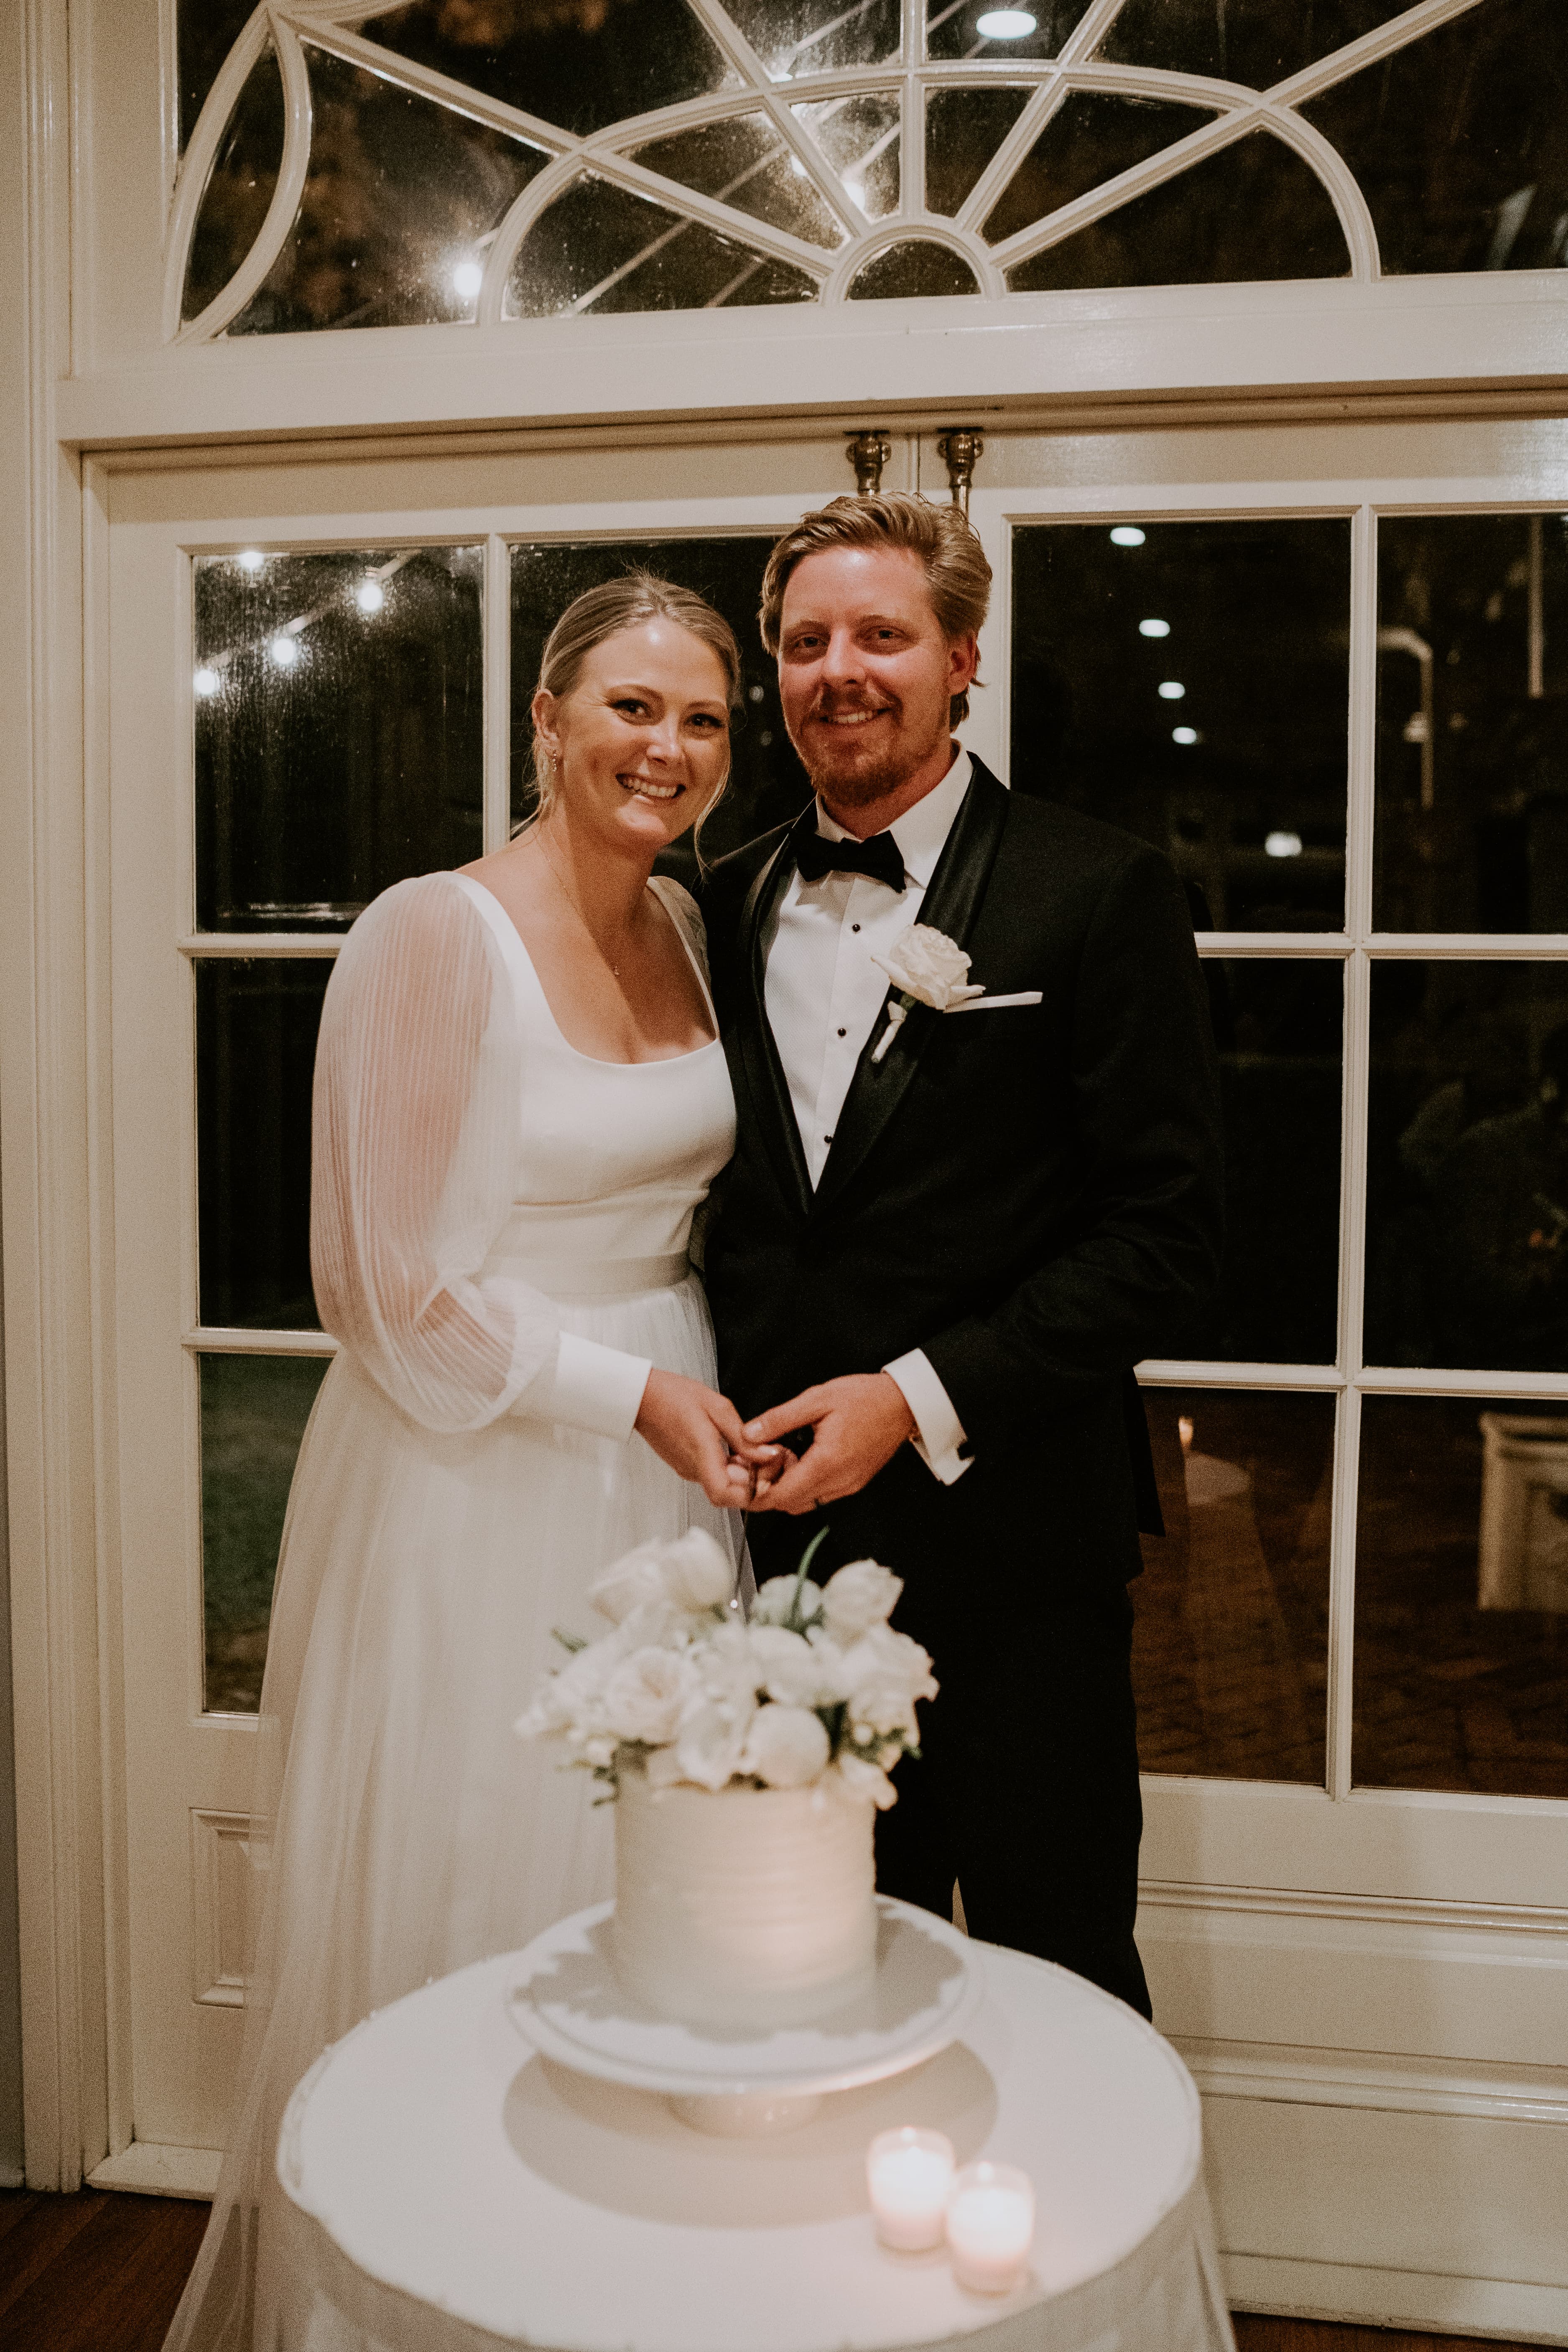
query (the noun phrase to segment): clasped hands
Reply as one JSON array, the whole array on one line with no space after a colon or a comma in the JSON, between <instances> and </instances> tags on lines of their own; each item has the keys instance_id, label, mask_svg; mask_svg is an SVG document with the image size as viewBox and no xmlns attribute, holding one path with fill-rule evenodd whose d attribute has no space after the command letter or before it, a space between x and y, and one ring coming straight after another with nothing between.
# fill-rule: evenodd
<instances>
[{"instance_id":1,"label":"clasped hands","mask_svg":"<svg viewBox=\"0 0 1568 2352\"><path fill-rule=\"evenodd\" d=\"M729 1401L696 1381L656 1370L650 1373L635 1427L655 1452L682 1475L702 1486L710 1501L722 1508L800 1514L861 1491L915 1432L915 1420L897 1383L885 1372L847 1375L820 1383L744 1423ZM779 1441L806 1431L810 1441L799 1452Z\"/></svg>"}]
</instances>

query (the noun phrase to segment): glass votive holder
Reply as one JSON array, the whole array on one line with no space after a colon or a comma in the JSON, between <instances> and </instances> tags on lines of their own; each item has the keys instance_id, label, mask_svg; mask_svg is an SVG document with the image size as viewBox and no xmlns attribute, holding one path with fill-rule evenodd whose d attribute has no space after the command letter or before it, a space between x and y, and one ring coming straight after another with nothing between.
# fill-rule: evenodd
<instances>
[{"instance_id":1,"label":"glass votive holder","mask_svg":"<svg viewBox=\"0 0 1568 2352\"><path fill-rule=\"evenodd\" d=\"M866 2158L868 2187L878 2237L884 2245L904 2252L935 2249L944 2242L948 2198L955 2178L955 2157L951 2142L939 2132L907 2126L881 2133L871 2141Z\"/></svg>"},{"instance_id":2,"label":"glass votive holder","mask_svg":"<svg viewBox=\"0 0 1568 2352\"><path fill-rule=\"evenodd\" d=\"M1035 2200L1033 2185L1027 2173L1007 2165L980 2160L958 2173L950 2191L946 2216L946 2233L955 2277L966 2289L987 2294L1007 2294L1020 2281L1028 2260L1034 2234Z\"/></svg>"}]
</instances>

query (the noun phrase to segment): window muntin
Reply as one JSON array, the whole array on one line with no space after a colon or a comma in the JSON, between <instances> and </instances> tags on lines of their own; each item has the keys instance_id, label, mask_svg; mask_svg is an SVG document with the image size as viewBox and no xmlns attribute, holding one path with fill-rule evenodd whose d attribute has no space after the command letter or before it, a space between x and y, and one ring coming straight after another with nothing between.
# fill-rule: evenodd
<instances>
[{"instance_id":1,"label":"window muntin","mask_svg":"<svg viewBox=\"0 0 1568 2352\"><path fill-rule=\"evenodd\" d=\"M1037 0L1034 32L1017 41L982 36L977 4L931 7L923 57L905 58L897 0L616 0L545 16L517 0L460 13L422 0L365 8L350 26L336 0L305 0L249 16L216 75L186 0L182 13L183 108L206 90L177 189L170 258L172 318L192 334L806 301L1555 266L1568 249L1568 152L1558 161L1568 74L1568 24L1553 0L1442 0L1441 13L1351 0L1305 12L1288 0L1217 10L1198 0L1125 0L1115 13ZM278 73L287 135L274 160ZM597 258L572 270L567 257L582 242Z\"/></svg>"}]
</instances>

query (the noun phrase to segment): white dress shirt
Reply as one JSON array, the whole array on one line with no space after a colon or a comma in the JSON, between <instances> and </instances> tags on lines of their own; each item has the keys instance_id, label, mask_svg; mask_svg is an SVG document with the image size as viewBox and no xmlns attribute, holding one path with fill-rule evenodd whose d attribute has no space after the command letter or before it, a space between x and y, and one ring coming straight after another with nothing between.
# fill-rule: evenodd
<instances>
[{"instance_id":1,"label":"white dress shirt","mask_svg":"<svg viewBox=\"0 0 1568 2352\"><path fill-rule=\"evenodd\" d=\"M767 952L765 1003L789 1087L813 1190L819 1182L860 1055L887 999L888 976L873 961L918 920L927 887L972 779L969 755L960 748L942 781L888 829L904 864L905 887L901 894L862 875L835 871L810 883L796 869L779 900ZM903 1392L917 1425L915 1449L942 1483L952 1484L971 1464L958 1453L966 1433L946 1391L923 1349L915 1349L883 1367ZM817 830L831 841L850 837L818 801Z\"/></svg>"}]
</instances>

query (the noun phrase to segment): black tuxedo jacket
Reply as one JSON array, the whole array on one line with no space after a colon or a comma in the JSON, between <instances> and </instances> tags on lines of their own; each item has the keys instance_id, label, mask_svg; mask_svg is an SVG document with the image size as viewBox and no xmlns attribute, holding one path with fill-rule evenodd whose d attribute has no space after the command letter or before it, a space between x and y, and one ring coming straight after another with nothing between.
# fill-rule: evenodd
<instances>
[{"instance_id":1,"label":"black tuxedo jacket","mask_svg":"<svg viewBox=\"0 0 1568 2352\"><path fill-rule=\"evenodd\" d=\"M773 913L792 869L787 828L750 845L716 866L704 895L718 1007L738 1108L737 1150L710 1207L705 1259L724 1388L747 1416L834 1375L874 1370L916 1346L927 1355L965 1426L974 1466L946 1487L905 1448L861 1496L827 1512L863 1550L883 1531L883 1553L901 1573L999 1542L1059 1597L1138 1572L1137 1526L1159 1529L1147 1437L1130 1369L1142 1358L1188 1353L1218 1269L1222 1174L1217 1073L1206 997L1183 890L1166 859L1134 837L1052 803L1011 793L978 762L918 916L969 951L971 981L996 995L1039 990L1039 1005L946 1015L916 1004L880 1065L867 1039L814 1195L764 1000L764 957ZM765 1516L752 1522L754 1544L797 1551L803 1527Z\"/></svg>"}]
</instances>

